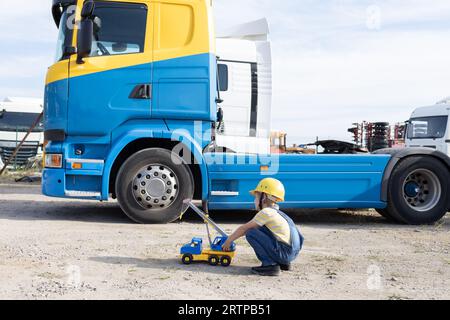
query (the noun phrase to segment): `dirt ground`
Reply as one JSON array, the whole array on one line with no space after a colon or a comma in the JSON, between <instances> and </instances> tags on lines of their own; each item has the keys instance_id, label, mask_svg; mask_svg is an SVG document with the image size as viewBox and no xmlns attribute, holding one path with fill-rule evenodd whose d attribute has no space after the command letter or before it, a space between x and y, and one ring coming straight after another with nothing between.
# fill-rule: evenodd
<instances>
[{"instance_id":1,"label":"dirt ground","mask_svg":"<svg viewBox=\"0 0 450 320\"><path fill-rule=\"evenodd\" d=\"M252 250L245 241L238 241L238 254L232 266L227 268L198 264L187 266L181 264L178 257L179 247L195 236L205 236L205 227L192 213L187 215L184 222L167 225L137 225L130 222L122 213L117 204L50 199L40 195L40 188L36 185L2 184L0 188L0 299L450 299L450 215L434 226L412 227L389 224L373 211L349 212L330 210L299 211L289 212L301 229L306 239L304 249L292 272L283 274L277 278L261 278L250 274L250 267L258 264ZM214 212L213 217L229 231L251 218L252 212Z\"/></svg>"}]
</instances>

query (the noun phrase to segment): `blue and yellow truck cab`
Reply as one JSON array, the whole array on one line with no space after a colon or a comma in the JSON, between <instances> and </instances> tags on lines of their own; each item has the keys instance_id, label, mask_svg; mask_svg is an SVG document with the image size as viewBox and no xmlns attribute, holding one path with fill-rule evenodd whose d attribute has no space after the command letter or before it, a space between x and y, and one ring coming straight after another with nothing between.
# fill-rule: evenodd
<instances>
[{"instance_id":1,"label":"blue and yellow truck cab","mask_svg":"<svg viewBox=\"0 0 450 320\"><path fill-rule=\"evenodd\" d=\"M224 267L230 266L235 255L235 245L232 246L232 251L228 252L224 252L222 249L223 244L226 242L227 238L225 237L217 237L211 245L209 249L203 249L203 242L202 238L193 238L191 243L187 244L182 247L180 251L181 257L182 262L188 265L194 262L207 262L213 266L218 266L219 264Z\"/></svg>"},{"instance_id":2,"label":"blue and yellow truck cab","mask_svg":"<svg viewBox=\"0 0 450 320\"><path fill-rule=\"evenodd\" d=\"M138 223L165 223L176 220L186 209L183 205L183 199L200 199L208 209L234 210L253 209L253 199L248 192L264 177L271 176L285 183L287 193L282 208L373 208L386 217L402 223L419 224L434 222L444 216L450 207L450 158L443 153L427 148L397 150L387 149L374 154L354 155L275 155L243 154L221 149L216 143L218 121L221 117L218 111L220 80L234 74L220 76L215 49L215 34L211 0L53 0L52 13L59 30L56 60L47 72L44 107L44 122L46 146L42 188L46 196L105 201L116 198L124 212ZM254 94L258 93L258 64L252 66ZM256 121L258 116L258 100L253 98L251 118Z\"/></svg>"}]
</instances>

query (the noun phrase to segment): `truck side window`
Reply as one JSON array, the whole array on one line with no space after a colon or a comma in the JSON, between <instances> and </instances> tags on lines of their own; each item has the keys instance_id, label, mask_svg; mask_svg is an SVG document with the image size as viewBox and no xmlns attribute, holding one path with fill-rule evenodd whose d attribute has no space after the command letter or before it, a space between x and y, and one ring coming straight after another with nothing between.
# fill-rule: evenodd
<instances>
[{"instance_id":1,"label":"truck side window","mask_svg":"<svg viewBox=\"0 0 450 320\"><path fill-rule=\"evenodd\" d=\"M96 2L94 14L94 39L90 57L102 56L132 54L144 52L145 39L147 20L147 7L142 4L121 3L107 2Z\"/></svg>"},{"instance_id":2,"label":"truck side window","mask_svg":"<svg viewBox=\"0 0 450 320\"><path fill-rule=\"evenodd\" d=\"M219 89L221 92L225 92L228 91L228 85L229 87L228 80L228 66L224 64L218 64L218 68L219 84Z\"/></svg>"}]
</instances>

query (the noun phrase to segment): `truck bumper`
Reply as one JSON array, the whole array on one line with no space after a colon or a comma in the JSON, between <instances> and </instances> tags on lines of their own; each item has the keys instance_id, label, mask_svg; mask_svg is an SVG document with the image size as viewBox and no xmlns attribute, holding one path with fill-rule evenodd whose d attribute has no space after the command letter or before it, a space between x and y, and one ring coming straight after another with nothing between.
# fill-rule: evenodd
<instances>
[{"instance_id":1,"label":"truck bumper","mask_svg":"<svg viewBox=\"0 0 450 320\"><path fill-rule=\"evenodd\" d=\"M89 174L86 175L65 170L66 169L44 169L42 177L42 193L47 196L51 197L66 198L89 200L103 200L101 194L101 176Z\"/></svg>"},{"instance_id":2,"label":"truck bumper","mask_svg":"<svg viewBox=\"0 0 450 320\"><path fill-rule=\"evenodd\" d=\"M65 197L65 174L64 169L44 169L42 177L42 193L47 196L54 197Z\"/></svg>"}]
</instances>

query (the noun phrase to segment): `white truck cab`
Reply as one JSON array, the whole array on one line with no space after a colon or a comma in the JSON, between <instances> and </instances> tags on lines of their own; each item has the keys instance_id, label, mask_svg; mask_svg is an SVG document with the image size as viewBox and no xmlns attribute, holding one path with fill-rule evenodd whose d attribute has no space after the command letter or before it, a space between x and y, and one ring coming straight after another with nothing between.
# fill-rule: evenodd
<instances>
[{"instance_id":1,"label":"white truck cab","mask_svg":"<svg viewBox=\"0 0 450 320\"><path fill-rule=\"evenodd\" d=\"M218 146L237 153L256 154L270 154L271 115L272 99L272 64L271 45L268 38L269 32L269 27L266 19L259 20L235 26L218 34L217 43L217 53L219 57L218 68L221 100L224 100L219 105L223 112L223 123L216 138Z\"/></svg>"},{"instance_id":2,"label":"white truck cab","mask_svg":"<svg viewBox=\"0 0 450 320\"><path fill-rule=\"evenodd\" d=\"M3 165L12 155L17 146L25 136L29 129L36 120L43 109L43 103L42 99L23 98L17 98L9 97L0 102L0 170ZM43 142L43 125L41 123L33 130L15 158L11 165L22 166L31 158L42 152L41 146Z\"/></svg>"},{"instance_id":3,"label":"white truck cab","mask_svg":"<svg viewBox=\"0 0 450 320\"><path fill-rule=\"evenodd\" d=\"M448 155L450 155L450 150L449 146L450 142L450 130L447 129L450 127L450 97L439 102L433 106L419 108L414 111L408 123L406 139L406 147L426 147L435 149Z\"/></svg>"}]
</instances>

